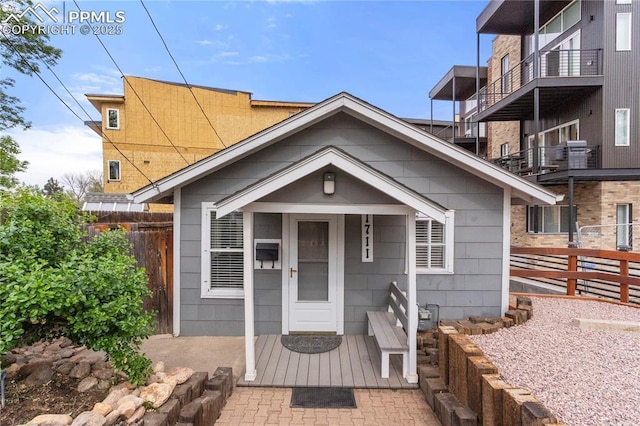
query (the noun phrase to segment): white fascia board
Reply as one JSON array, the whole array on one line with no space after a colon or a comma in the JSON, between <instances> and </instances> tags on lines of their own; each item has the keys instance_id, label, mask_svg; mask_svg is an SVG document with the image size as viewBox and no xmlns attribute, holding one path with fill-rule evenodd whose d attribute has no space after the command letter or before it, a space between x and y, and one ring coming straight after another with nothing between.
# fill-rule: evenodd
<instances>
[{"instance_id":1,"label":"white fascia board","mask_svg":"<svg viewBox=\"0 0 640 426\"><path fill-rule=\"evenodd\" d=\"M276 174L262 181L256 183L244 190L217 203L217 214L221 217L264 197L328 165L332 165L371 186L387 194L401 203L430 216L438 222L444 223L446 209L412 193L402 186L391 179L360 163L334 148L329 147L302 161L282 170Z\"/></svg>"}]
</instances>

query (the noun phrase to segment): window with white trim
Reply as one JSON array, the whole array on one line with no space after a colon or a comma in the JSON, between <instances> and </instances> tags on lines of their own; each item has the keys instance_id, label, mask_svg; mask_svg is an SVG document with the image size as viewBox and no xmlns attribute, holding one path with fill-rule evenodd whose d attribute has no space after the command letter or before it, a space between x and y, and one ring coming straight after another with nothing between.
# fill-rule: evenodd
<instances>
[{"instance_id":1,"label":"window with white trim","mask_svg":"<svg viewBox=\"0 0 640 426\"><path fill-rule=\"evenodd\" d=\"M121 164L119 160L108 160L108 180L109 182L114 181L120 181L121 179Z\"/></svg>"},{"instance_id":2,"label":"window with white trim","mask_svg":"<svg viewBox=\"0 0 640 426\"><path fill-rule=\"evenodd\" d=\"M416 269L417 273L453 273L453 222L451 221L448 226L433 219L419 212L416 216Z\"/></svg>"},{"instance_id":3,"label":"window with white trim","mask_svg":"<svg viewBox=\"0 0 640 426\"><path fill-rule=\"evenodd\" d=\"M631 51L631 42L632 38L631 31L632 20L632 16L630 12L623 13L616 13L616 51Z\"/></svg>"},{"instance_id":4,"label":"window with white trim","mask_svg":"<svg viewBox=\"0 0 640 426\"><path fill-rule=\"evenodd\" d=\"M201 266L202 298L244 298L244 265L243 236L243 213L237 211L220 218L216 218L216 209L208 203L204 203L202 209L202 262Z\"/></svg>"},{"instance_id":5,"label":"window with white trim","mask_svg":"<svg viewBox=\"0 0 640 426\"><path fill-rule=\"evenodd\" d=\"M615 146L629 146L630 144L629 138L630 126L630 108L619 108L615 110L615 119L614 142Z\"/></svg>"},{"instance_id":6,"label":"window with white trim","mask_svg":"<svg viewBox=\"0 0 640 426\"><path fill-rule=\"evenodd\" d=\"M111 108L107 108L106 111L107 121L106 125L106 129L113 130L119 130L120 128L119 117L119 110L117 109Z\"/></svg>"},{"instance_id":7,"label":"window with white trim","mask_svg":"<svg viewBox=\"0 0 640 426\"><path fill-rule=\"evenodd\" d=\"M553 205L555 206L528 206L527 213L527 232L539 234L553 234L568 233L569 225L569 206ZM575 232L575 221L577 217L577 210L574 205L573 212L573 216L574 222L573 227Z\"/></svg>"},{"instance_id":8,"label":"window with white trim","mask_svg":"<svg viewBox=\"0 0 640 426\"><path fill-rule=\"evenodd\" d=\"M631 226L632 218L632 204L617 204L616 207L616 247L632 247L632 224Z\"/></svg>"},{"instance_id":9,"label":"window with white trim","mask_svg":"<svg viewBox=\"0 0 640 426\"><path fill-rule=\"evenodd\" d=\"M509 145L508 143L504 143L500 145L500 156L503 157L508 156L509 154Z\"/></svg>"},{"instance_id":10,"label":"window with white trim","mask_svg":"<svg viewBox=\"0 0 640 426\"><path fill-rule=\"evenodd\" d=\"M502 89L502 93L510 93L511 90L510 85L510 76L508 73L510 69L509 66L509 56L508 54L501 58L501 77Z\"/></svg>"}]
</instances>

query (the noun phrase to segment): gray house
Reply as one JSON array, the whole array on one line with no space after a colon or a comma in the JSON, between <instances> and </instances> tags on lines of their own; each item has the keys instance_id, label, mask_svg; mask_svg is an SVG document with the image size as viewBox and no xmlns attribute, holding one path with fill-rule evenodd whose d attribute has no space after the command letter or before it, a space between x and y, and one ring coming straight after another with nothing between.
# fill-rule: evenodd
<instances>
[{"instance_id":1,"label":"gray house","mask_svg":"<svg viewBox=\"0 0 640 426\"><path fill-rule=\"evenodd\" d=\"M136 203L174 203L175 272L174 333L185 335L246 335L247 382L256 379L255 335L324 332L348 335L367 333L366 311L386 310L389 285L394 280L408 296L408 383L416 383L416 349L417 305L440 304L440 319L474 315L501 315L508 305L510 204L555 205L556 195L344 92L249 138L137 191L133 196Z\"/></svg>"}]
</instances>

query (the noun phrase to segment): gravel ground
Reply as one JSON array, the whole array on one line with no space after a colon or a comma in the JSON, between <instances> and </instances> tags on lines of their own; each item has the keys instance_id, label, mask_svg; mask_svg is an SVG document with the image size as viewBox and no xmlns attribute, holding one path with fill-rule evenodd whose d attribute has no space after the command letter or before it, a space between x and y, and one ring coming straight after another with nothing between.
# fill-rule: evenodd
<instances>
[{"instance_id":1,"label":"gravel ground","mask_svg":"<svg viewBox=\"0 0 640 426\"><path fill-rule=\"evenodd\" d=\"M640 309L599 302L576 300L532 297L534 317L523 325L501 330L494 334L470 337L497 367L507 382L515 386L527 388L563 422L570 426L640 425L640 333L624 332L612 332L582 329L570 324L576 318L631 321L640 322Z\"/></svg>"}]
</instances>

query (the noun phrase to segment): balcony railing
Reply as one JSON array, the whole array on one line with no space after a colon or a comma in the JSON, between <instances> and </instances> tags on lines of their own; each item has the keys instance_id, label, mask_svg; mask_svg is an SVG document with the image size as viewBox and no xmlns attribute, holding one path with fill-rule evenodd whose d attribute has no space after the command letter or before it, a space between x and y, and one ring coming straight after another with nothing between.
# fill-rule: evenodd
<instances>
[{"instance_id":1,"label":"balcony railing","mask_svg":"<svg viewBox=\"0 0 640 426\"><path fill-rule=\"evenodd\" d=\"M486 124L484 123L464 121L458 121L448 126L437 130L434 129L434 135L442 139L449 140L453 137L458 138L462 138L466 137L471 138L478 136L481 138L486 138Z\"/></svg>"},{"instance_id":2,"label":"balcony railing","mask_svg":"<svg viewBox=\"0 0 640 426\"><path fill-rule=\"evenodd\" d=\"M537 74L540 78L559 77L594 76L602 74L601 57L602 53L601 49L565 50L554 49L538 52L538 64L539 70ZM534 79L534 52L514 67L487 86L481 89L479 95L479 112L483 111L505 98L526 84Z\"/></svg>"},{"instance_id":3,"label":"balcony railing","mask_svg":"<svg viewBox=\"0 0 640 426\"><path fill-rule=\"evenodd\" d=\"M601 168L601 149L600 145L587 146L576 146L559 145L550 147L538 147L538 156L534 156L534 149L532 148L491 160L497 165L518 175L523 176L569 170L578 169L597 169ZM537 167L533 166L537 161Z\"/></svg>"}]
</instances>

